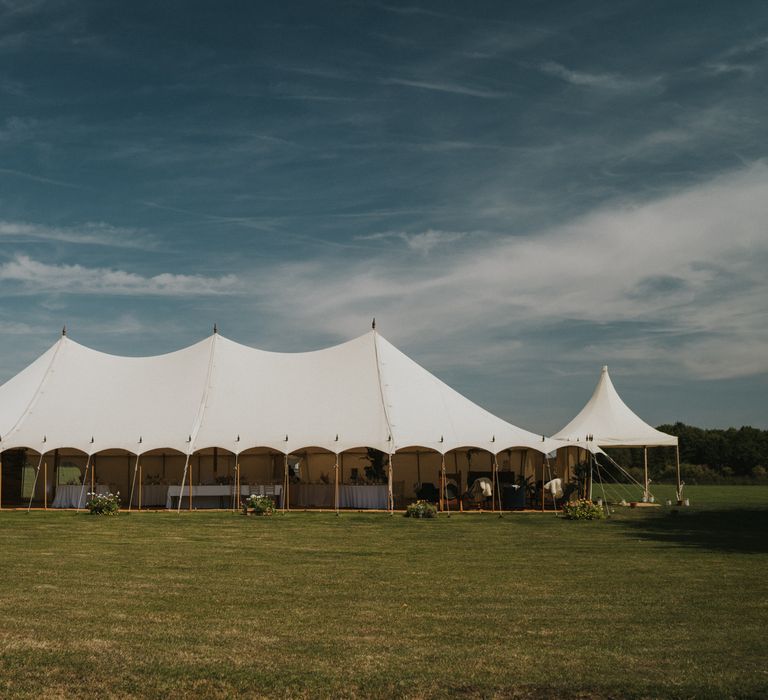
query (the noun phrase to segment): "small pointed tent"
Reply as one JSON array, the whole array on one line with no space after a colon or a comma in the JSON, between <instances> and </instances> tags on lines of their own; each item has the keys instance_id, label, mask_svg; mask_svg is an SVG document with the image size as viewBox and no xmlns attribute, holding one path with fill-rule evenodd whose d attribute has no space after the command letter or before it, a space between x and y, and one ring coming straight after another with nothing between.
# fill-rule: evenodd
<instances>
[{"instance_id":1,"label":"small pointed tent","mask_svg":"<svg viewBox=\"0 0 768 700\"><path fill-rule=\"evenodd\" d=\"M117 357L82 346L64 335L45 353L0 388L0 450L30 448L42 453L60 448L76 448L90 455L108 449L121 449L137 454L166 447L190 455L203 448L220 447L236 453L252 447L266 447L285 454L311 445L339 454L350 448L371 447L390 454L404 447L420 445L444 454L459 447L481 448L495 454L514 447L530 448L546 454L557 446L553 441L521 429L497 417L457 393L373 331L336 346L312 352L290 353L267 352L233 342L216 333L190 347L155 357Z\"/></svg>"},{"instance_id":2,"label":"small pointed tent","mask_svg":"<svg viewBox=\"0 0 768 700\"><path fill-rule=\"evenodd\" d=\"M598 383L591 398L573 420L552 437L553 439L586 448L593 453L602 452L599 448L622 447L644 447L644 498L650 498L647 452L648 447L668 446L676 448L677 478L678 500L681 495L681 488L678 438L655 429L640 418L626 405L617 392L610 378L607 366L603 366Z\"/></svg>"},{"instance_id":3,"label":"small pointed tent","mask_svg":"<svg viewBox=\"0 0 768 700\"><path fill-rule=\"evenodd\" d=\"M574 419L554 435L553 439L577 443L591 442L601 447L632 447L677 446L679 438L657 430L638 417L623 401L616 390L609 376L608 367L604 365L597 385L591 398Z\"/></svg>"}]
</instances>

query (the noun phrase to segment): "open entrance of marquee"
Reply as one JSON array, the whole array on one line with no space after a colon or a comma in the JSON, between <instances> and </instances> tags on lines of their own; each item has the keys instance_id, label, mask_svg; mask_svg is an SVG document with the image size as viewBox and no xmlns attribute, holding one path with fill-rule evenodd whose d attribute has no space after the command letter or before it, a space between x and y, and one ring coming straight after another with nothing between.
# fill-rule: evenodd
<instances>
[{"instance_id":1,"label":"open entrance of marquee","mask_svg":"<svg viewBox=\"0 0 768 700\"><path fill-rule=\"evenodd\" d=\"M318 447L300 449L288 454L266 447L254 447L237 454L216 446L200 450L188 457L173 449L157 449L139 455L123 450L105 450L90 456L76 449L60 449L41 454L32 450L8 450L2 453L2 485L0 507L85 508L89 492L118 494L123 510L167 510L240 509L244 499L253 494L269 496L280 510L400 510L419 499L434 503L439 509L451 511L553 509L558 504L545 487L554 477L568 482L580 457L572 450L559 450L555 460L533 449L515 448L494 453L471 447L453 449L445 454L426 447L413 446L400 449L391 456L367 447L352 448L338 454Z\"/></svg>"}]
</instances>

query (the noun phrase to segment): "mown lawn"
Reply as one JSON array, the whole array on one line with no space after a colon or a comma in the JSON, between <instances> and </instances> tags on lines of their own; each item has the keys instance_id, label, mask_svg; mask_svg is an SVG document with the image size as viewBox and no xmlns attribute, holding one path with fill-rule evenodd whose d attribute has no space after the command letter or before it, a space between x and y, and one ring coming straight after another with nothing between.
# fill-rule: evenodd
<instances>
[{"instance_id":1,"label":"mown lawn","mask_svg":"<svg viewBox=\"0 0 768 700\"><path fill-rule=\"evenodd\" d=\"M0 512L0 697L229 697L233 696L558 697L765 697L768 693L768 487L690 487L690 509L619 509L608 522L573 523L548 514L459 515L426 522L378 514L291 514L269 518L247 518L229 513L141 513L109 519L68 512Z\"/></svg>"}]
</instances>

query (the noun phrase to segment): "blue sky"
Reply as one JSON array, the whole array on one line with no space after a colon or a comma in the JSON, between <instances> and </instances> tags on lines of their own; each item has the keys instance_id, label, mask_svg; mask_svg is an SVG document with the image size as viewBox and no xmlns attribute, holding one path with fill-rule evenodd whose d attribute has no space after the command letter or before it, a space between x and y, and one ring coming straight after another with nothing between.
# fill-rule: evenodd
<instances>
[{"instance_id":1,"label":"blue sky","mask_svg":"<svg viewBox=\"0 0 768 700\"><path fill-rule=\"evenodd\" d=\"M372 315L388 340L481 405L531 431L553 432L566 423L588 398L604 363L627 402L652 424L677 420L708 426L767 425L768 366L768 6L763 2L337 2L116 2L0 0L0 381L6 380L54 343L64 322L78 341L109 352L134 355L166 352L207 336L214 322L233 340L269 349L297 351L343 341L368 330Z\"/></svg>"}]
</instances>

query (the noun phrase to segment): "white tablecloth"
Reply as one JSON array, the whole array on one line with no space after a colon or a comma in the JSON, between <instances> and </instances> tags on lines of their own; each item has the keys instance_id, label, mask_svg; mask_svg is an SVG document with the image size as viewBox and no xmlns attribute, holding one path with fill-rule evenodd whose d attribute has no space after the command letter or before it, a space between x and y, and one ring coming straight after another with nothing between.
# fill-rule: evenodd
<instances>
[{"instance_id":1,"label":"white tablecloth","mask_svg":"<svg viewBox=\"0 0 768 700\"><path fill-rule=\"evenodd\" d=\"M388 489L386 484L379 485L339 485L339 505L341 508L364 509L379 509L383 510L387 509L387 501Z\"/></svg>"},{"instance_id":2,"label":"white tablecloth","mask_svg":"<svg viewBox=\"0 0 768 700\"><path fill-rule=\"evenodd\" d=\"M167 499L168 485L161 485L154 484L150 485L145 485L141 486L141 506L145 507L166 506ZM137 484L134 489L132 505L139 506L139 485Z\"/></svg>"},{"instance_id":3,"label":"white tablecloth","mask_svg":"<svg viewBox=\"0 0 768 700\"><path fill-rule=\"evenodd\" d=\"M300 484L290 484L289 499L292 507L304 508L308 507L325 508L334 508L334 496L333 485L327 484Z\"/></svg>"},{"instance_id":4,"label":"white tablecloth","mask_svg":"<svg viewBox=\"0 0 768 700\"><path fill-rule=\"evenodd\" d=\"M208 507L231 507L232 496L235 489L233 485L192 485L193 508L196 500L206 503ZM267 495L274 495L278 506L282 492L282 485L241 485L240 493L241 497L246 497L252 494ZM167 486L166 508L170 509L174 507L174 501L178 499L181 492L181 487L177 485ZM182 499L187 499L189 495L189 486L185 484ZM188 502L184 501L182 508L187 506ZM239 502L235 506L240 507Z\"/></svg>"},{"instance_id":5,"label":"white tablecloth","mask_svg":"<svg viewBox=\"0 0 768 700\"><path fill-rule=\"evenodd\" d=\"M361 485L339 484L339 507L354 509L387 509L387 485ZM334 484L292 484L290 490L291 505L297 507L334 508Z\"/></svg>"},{"instance_id":6,"label":"white tablecloth","mask_svg":"<svg viewBox=\"0 0 768 700\"><path fill-rule=\"evenodd\" d=\"M57 486L54 500L51 506L53 508L84 508L88 498L88 494L91 490L90 484L86 484L84 488L82 485L61 485ZM110 488L106 485L97 485L93 488L97 494L106 494L110 492ZM78 506L79 497L82 489L82 498Z\"/></svg>"}]
</instances>

